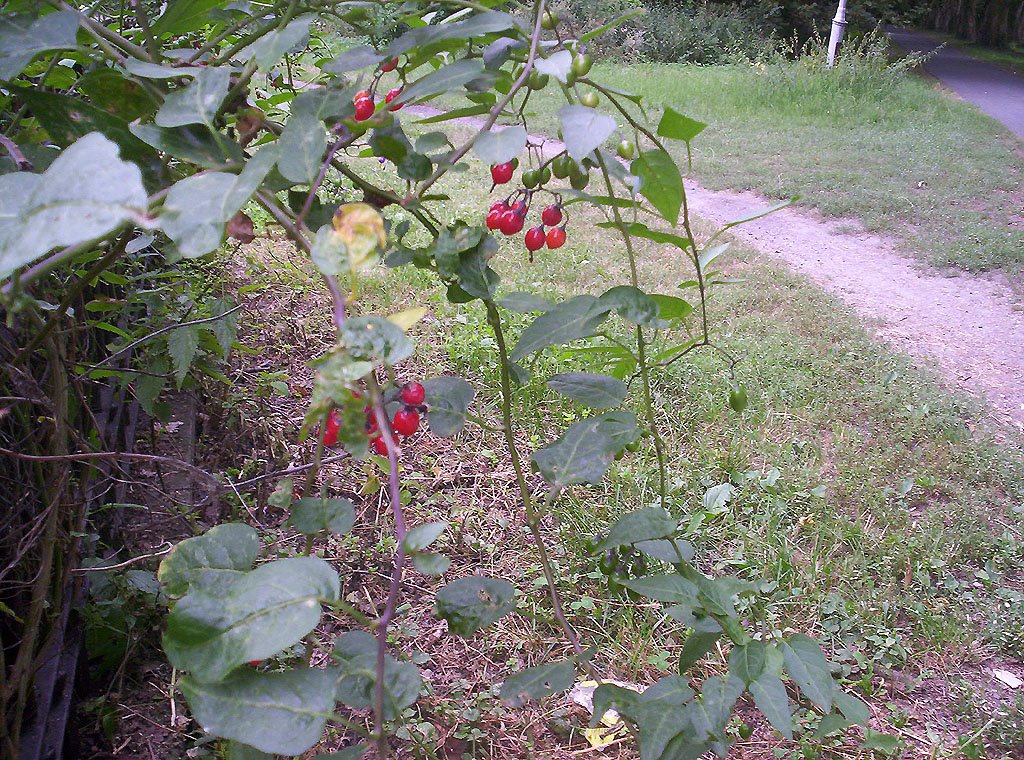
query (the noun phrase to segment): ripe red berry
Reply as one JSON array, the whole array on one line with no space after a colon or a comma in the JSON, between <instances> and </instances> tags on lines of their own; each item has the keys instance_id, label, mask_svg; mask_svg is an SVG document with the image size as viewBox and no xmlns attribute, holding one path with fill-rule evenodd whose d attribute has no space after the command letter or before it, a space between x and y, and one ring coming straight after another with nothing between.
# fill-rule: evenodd
<instances>
[{"instance_id":1,"label":"ripe red berry","mask_svg":"<svg viewBox=\"0 0 1024 760\"><path fill-rule=\"evenodd\" d=\"M388 454L387 444L382 436L377 436L371 440L371 447L375 453L381 456L387 456ZM392 441L397 449L398 444L397 438Z\"/></svg>"},{"instance_id":2,"label":"ripe red berry","mask_svg":"<svg viewBox=\"0 0 1024 760\"><path fill-rule=\"evenodd\" d=\"M387 93L385 97L385 103L391 104L393 100L401 94L402 90L401 88L394 88ZM401 109L404 105L404 103L397 103L389 106L389 110L394 111Z\"/></svg>"},{"instance_id":3,"label":"ripe red berry","mask_svg":"<svg viewBox=\"0 0 1024 760\"><path fill-rule=\"evenodd\" d=\"M491 171L492 180L495 185L504 184L508 183L512 178L514 171L514 165L510 162L504 162L504 163L493 165Z\"/></svg>"},{"instance_id":4,"label":"ripe red berry","mask_svg":"<svg viewBox=\"0 0 1024 760\"><path fill-rule=\"evenodd\" d=\"M527 250L532 252L541 249L545 244L545 233L542 225L529 229L525 236L525 243Z\"/></svg>"},{"instance_id":5,"label":"ripe red berry","mask_svg":"<svg viewBox=\"0 0 1024 760\"><path fill-rule=\"evenodd\" d=\"M420 382L410 382L403 386L400 393L400 399L404 404L412 406L417 406L423 403L425 399L425 388Z\"/></svg>"},{"instance_id":6,"label":"ripe red berry","mask_svg":"<svg viewBox=\"0 0 1024 760\"><path fill-rule=\"evenodd\" d=\"M256 667L262 664L264 660L253 660L246 663L250 666Z\"/></svg>"},{"instance_id":7,"label":"ripe red berry","mask_svg":"<svg viewBox=\"0 0 1024 760\"><path fill-rule=\"evenodd\" d=\"M524 225L524 217L515 210L511 209L502 213L500 220L500 230L507 235L512 235L516 234L522 230Z\"/></svg>"},{"instance_id":8,"label":"ripe red berry","mask_svg":"<svg viewBox=\"0 0 1024 760\"><path fill-rule=\"evenodd\" d=\"M354 102L363 99L372 99L372 96L370 90L365 89L357 92L353 99Z\"/></svg>"},{"instance_id":9,"label":"ripe red berry","mask_svg":"<svg viewBox=\"0 0 1024 760\"><path fill-rule=\"evenodd\" d=\"M420 423L420 417L417 411L411 408L403 408L396 412L392 422L392 426L395 432L403 436L409 436L416 432Z\"/></svg>"},{"instance_id":10,"label":"ripe red berry","mask_svg":"<svg viewBox=\"0 0 1024 760\"><path fill-rule=\"evenodd\" d=\"M325 424L323 436L323 442L325 446L334 446L337 442L341 419L336 409L331 411Z\"/></svg>"},{"instance_id":11,"label":"ripe red berry","mask_svg":"<svg viewBox=\"0 0 1024 760\"><path fill-rule=\"evenodd\" d=\"M555 226L561 223L563 216L561 207L556 205L546 207L543 211L541 217L543 223L548 226Z\"/></svg>"},{"instance_id":12,"label":"ripe red berry","mask_svg":"<svg viewBox=\"0 0 1024 760\"><path fill-rule=\"evenodd\" d=\"M365 428L368 435L373 436L379 431L376 415L371 412L367 416Z\"/></svg>"},{"instance_id":13,"label":"ripe red berry","mask_svg":"<svg viewBox=\"0 0 1024 760\"><path fill-rule=\"evenodd\" d=\"M380 70L383 72L389 72L394 71L398 64L399 60L397 57L385 62L380 64Z\"/></svg>"},{"instance_id":14,"label":"ripe red berry","mask_svg":"<svg viewBox=\"0 0 1024 760\"><path fill-rule=\"evenodd\" d=\"M525 215L528 209L525 200L519 200L514 203L509 207L521 215Z\"/></svg>"},{"instance_id":15,"label":"ripe red berry","mask_svg":"<svg viewBox=\"0 0 1024 760\"><path fill-rule=\"evenodd\" d=\"M496 230L500 229L500 221L502 215L506 209L503 205L501 208L492 208L486 218L486 226L491 230Z\"/></svg>"},{"instance_id":16,"label":"ripe red berry","mask_svg":"<svg viewBox=\"0 0 1024 760\"><path fill-rule=\"evenodd\" d=\"M562 246L566 240L566 233L564 227L554 227L547 232L546 239L547 247L550 249L556 249Z\"/></svg>"},{"instance_id":17,"label":"ripe red berry","mask_svg":"<svg viewBox=\"0 0 1024 760\"><path fill-rule=\"evenodd\" d=\"M369 98L362 98L355 101L355 121L363 121L370 118L373 115L375 108L373 101Z\"/></svg>"}]
</instances>

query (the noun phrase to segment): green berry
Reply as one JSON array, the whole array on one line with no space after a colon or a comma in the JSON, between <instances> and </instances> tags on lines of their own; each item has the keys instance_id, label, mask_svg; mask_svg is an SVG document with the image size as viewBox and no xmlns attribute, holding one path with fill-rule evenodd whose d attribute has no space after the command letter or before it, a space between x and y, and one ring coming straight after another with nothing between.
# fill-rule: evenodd
<instances>
[{"instance_id":1,"label":"green berry","mask_svg":"<svg viewBox=\"0 0 1024 760\"><path fill-rule=\"evenodd\" d=\"M619 157L625 160L633 159L636 150L636 146L634 142L629 140L622 140L617 147L617 153Z\"/></svg>"},{"instance_id":2,"label":"green berry","mask_svg":"<svg viewBox=\"0 0 1024 760\"><path fill-rule=\"evenodd\" d=\"M571 66L571 72L577 77L585 77L590 71L593 64L593 58L588 54L584 53L582 54L577 54L573 59Z\"/></svg>"}]
</instances>

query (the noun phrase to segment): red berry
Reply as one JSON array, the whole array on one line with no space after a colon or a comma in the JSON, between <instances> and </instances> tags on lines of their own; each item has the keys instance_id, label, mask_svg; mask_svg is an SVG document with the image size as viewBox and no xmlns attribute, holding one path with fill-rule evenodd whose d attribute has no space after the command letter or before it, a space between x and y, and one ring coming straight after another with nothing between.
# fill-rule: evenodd
<instances>
[{"instance_id":1,"label":"red berry","mask_svg":"<svg viewBox=\"0 0 1024 760\"><path fill-rule=\"evenodd\" d=\"M373 101L369 98L362 98L355 101L355 121L363 121L370 118L373 115L375 108Z\"/></svg>"},{"instance_id":2,"label":"red berry","mask_svg":"<svg viewBox=\"0 0 1024 760\"><path fill-rule=\"evenodd\" d=\"M387 93L385 97L385 102L390 104L393 100L401 94L402 90L401 88L394 88ZM389 110L394 111L401 109L404 105L404 103L398 103L389 106Z\"/></svg>"},{"instance_id":3,"label":"red berry","mask_svg":"<svg viewBox=\"0 0 1024 760\"><path fill-rule=\"evenodd\" d=\"M508 183L512 178L514 172L514 168L512 162L506 162L500 164L492 165L491 170L492 181L496 185Z\"/></svg>"},{"instance_id":4,"label":"red berry","mask_svg":"<svg viewBox=\"0 0 1024 760\"><path fill-rule=\"evenodd\" d=\"M545 233L542 225L529 229L525 236L525 243L527 250L532 251L538 250L544 246L545 242Z\"/></svg>"},{"instance_id":5,"label":"red berry","mask_svg":"<svg viewBox=\"0 0 1024 760\"><path fill-rule=\"evenodd\" d=\"M547 247L551 249L556 249L562 246L566 240L566 233L564 228L560 227L551 228L547 233L546 238Z\"/></svg>"},{"instance_id":6,"label":"red berry","mask_svg":"<svg viewBox=\"0 0 1024 760\"><path fill-rule=\"evenodd\" d=\"M365 89L357 92L352 100L355 102L364 99L372 99L370 90Z\"/></svg>"},{"instance_id":7,"label":"red berry","mask_svg":"<svg viewBox=\"0 0 1024 760\"><path fill-rule=\"evenodd\" d=\"M400 393L400 399L404 404L412 406L417 406L423 403L425 399L425 388L420 382L411 382L403 386Z\"/></svg>"},{"instance_id":8,"label":"red berry","mask_svg":"<svg viewBox=\"0 0 1024 760\"><path fill-rule=\"evenodd\" d=\"M409 436L416 432L420 423L420 417L417 411L411 408L403 408L396 412L392 422L392 426L395 432L403 436Z\"/></svg>"},{"instance_id":9,"label":"red berry","mask_svg":"<svg viewBox=\"0 0 1024 760\"><path fill-rule=\"evenodd\" d=\"M382 436L377 436L371 440L371 445L374 452L381 456L387 456L388 454L387 444ZM397 449L398 444L397 438L392 441Z\"/></svg>"},{"instance_id":10,"label":"red berry","mask_svg":"<svg viewBox=\"0 0 1024 760\"><path fill-rule=\"evenodd\" d=\"M563 216L561 207L557 205L549 206L544 209L541 217L544 224L550 226L557 226L562 220Z\"/></svg>"},{"instance_id":11,"label":"red berry","mask_svg":"<svg viewBox=\"0 0 1024 760\"><path fill-rule=\"evenodd\" d=\"M253 660L246 663L250 666L256 667L262 664L264 660Z\"/></svg>"},{"instance_id":12,"label":"red berry","mask_svg":"<svg viewBox=\"0 0 1024 760\"><path fill-rule=\"evenodd\" d=\"M528 209L525 201L521 200L512 204L510 208L517 212L521 215L525 215Z\"/></svg>"},{"instance_id":13,"label":"red berry","mask_svg":"<svg viewBox=\"0 0 1024 760\"><path fill-rule=\"evenodd\" d=\"M492 209L488 214L486 218L486 226L491 230L498 230L500 227L500 223L501 217L504 212L504 209Z\"/></svg>"},{"instance_id":14,"label":"red berry","mask_svg":"<svg viewBox=\"0 0 1024 760\"><path fill-rule=\"evenodd\" d=\"M514 210L510 209L502 214L500 220L500 230L507 235L512 235L516 234L522 230L524 225L524 218L521 214Z\"/></svg>"},{"instance_id":15,"label":"red berry","mask_svg":"<svg viewBox=\"0 0 1024 760\"><path fill-rule=\"evenodd\" d=\"M341 419L336 409L331 411L325 424L323 436L323 442L325 446L334 446L337 442Z\"/></svg>"},{"instance_id":16,"label":"red berry","mask_svg":"<svg viewBox=\"0 0 1024 760\"><path fill-rule=\"evenodd\" d=\"M399 60L397 57L390 60L380 64L380 70L383 72L389 72L394 71L398 64Z\"/></svg>"},{"instance_id":17,"label":"red berry","mask_svg":"<svg viewBox=\"0 0 1024 760\"><path fill-rule=\"evenodd\" d=\"M367 434L373 436L378 432L378 425L375 414L371 413L369 415L368 413L365 427Z\"/></svg>"}]
</instances>

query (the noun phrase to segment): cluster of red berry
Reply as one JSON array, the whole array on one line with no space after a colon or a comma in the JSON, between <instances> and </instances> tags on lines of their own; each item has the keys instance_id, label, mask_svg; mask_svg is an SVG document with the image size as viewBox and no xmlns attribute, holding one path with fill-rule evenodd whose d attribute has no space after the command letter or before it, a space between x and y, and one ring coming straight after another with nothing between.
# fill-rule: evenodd
<instances>
[{"instance_id":1,"label":"cluster of red berry","mask_svg":"<svg viewBox=\"0 0 1024 760\"><path fill-rule=\"evenodd\" d=\"M404 406L395 412L390 425L393 442L396 448L399 444L398 436L408 437L414 434L419 428L422 413L426 411L424 404L425 396L425 388L420 382L409 382L400 389L399 399ZM388 449L387 444L380 429L372 406L368 405L364 409L366 416L365 430L370 439L370 447L377 455L386 456ZM323 434L323 442L326 447L336 445L340 429L341 419L337 410L332 410L328 417Z\"/></svg>"},{"instance_id":2,"label":"cluster of red berry","mask_svg":"<svg viewBox=\"0 0 1024 760\"><path fill-rule=\"evenodd\" d=\"M355 121L364 121L370 118L374 113L376 108L371 90L362 90L357 92L353 100L355 107ZM405 103L392 103L402 92L402 87L397 87L388 91L384 99L389 111L396 111L401 109ZM398 58L394 58L381 64L379 70L383 73L394 71L398 64ZM374 81L376 84L377 77Z\"/></svg>"},{"instance_id":3,"label":"cluster of red berry","mask_svg":"<svg viewBox=\"0 0 1024 760\"><path fill-rule=\"evenodd\" d=\"M557 249L566 242L566 233L562 206L557 203L545 208L541 215L542 224L528 230L524 239L525 245L530 254L545 246L551 249ZM522 231L529 208L528 204L533 189L523 191L524 198L513 201L512 196L492 204L486 218L486 226L493 231L499 231L506 235L514 235ZM491 174L494 185L507 184L511 179L516 166L512 161L491 166ZM550 179L550 170L543 170L524 173L524 182L529 188ZM538 171L546 171L547 177L537 177ZM530 182L526 181L527 175L531 175ZM545 226L552 228L545 230Z\"/></svg>"}]
</instances>

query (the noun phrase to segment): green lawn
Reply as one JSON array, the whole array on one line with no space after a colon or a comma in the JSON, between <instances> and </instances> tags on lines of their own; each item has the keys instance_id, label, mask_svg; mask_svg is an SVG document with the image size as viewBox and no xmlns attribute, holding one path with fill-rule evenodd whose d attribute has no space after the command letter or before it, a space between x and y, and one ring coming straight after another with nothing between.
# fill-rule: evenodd
<instances>
[{"instance_id":1,"label":"green lawn","mask_svg":"<svg viewBox=\"0 0 1024 760\"><path fill-rule=\"evenodd\" d=\"M861 218L870 229L890 234L935 265L950 265L969 270L1014 269L1024 262L1024 150L1004 128L971 106L939 93L930 82L914 76L888 77L877 73L830 78L809 64L785 63L756 68L749 66L636 65L606 64L595 67L594 80L642 95L655 108L666 105L710 125L694 142L694 175L711 188L753 189L779 199L797 195L826 214ZM558 98L542 97L529 126L538 131L553 129Z\"/></svg>"}]
</instances>

